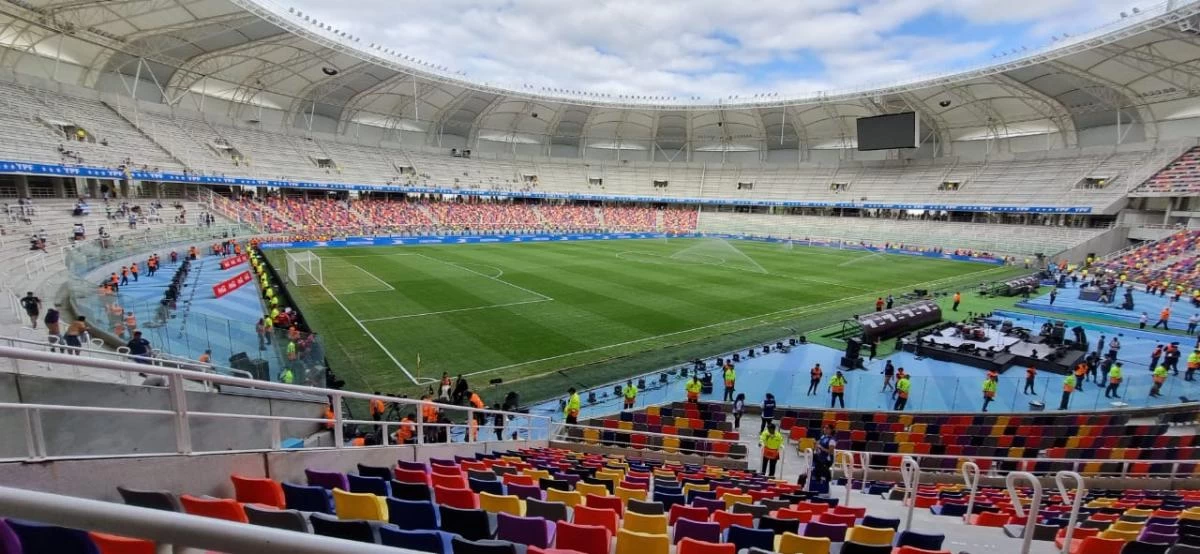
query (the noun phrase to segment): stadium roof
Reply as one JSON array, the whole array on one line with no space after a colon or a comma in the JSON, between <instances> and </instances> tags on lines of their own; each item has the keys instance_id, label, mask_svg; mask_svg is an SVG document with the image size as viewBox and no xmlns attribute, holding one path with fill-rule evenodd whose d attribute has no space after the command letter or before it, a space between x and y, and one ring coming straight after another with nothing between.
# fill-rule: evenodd
<instances>
[{"instance_id":1,"label":"stadium roof","mask_svg":"<svg viewBox=\"0 0 1200 554\"><path fill-rule=\"evenodd\" d=\"M1061 132L1061 146L1076 146L1079 131L1117 123L1142 130L1139 139L1156 140L1160 121L1200 116L1200 1L1164 3L1082 36L1065 38L1050 48L1013 53L993 65L871 89L821 92L802 97L768 97L678 101L674 99L508 89L473 81L371 44L265 0L10 0L0 5L0 66L34 74L40 71L84 87L99 87L105 75L156 83L164 102L175 105L197 93L233 101L245 109L270 108L286 111L285 121L301 121L313 114L340 122L342 129L355 122L412 131L458 135L472 139L632 149L748 150L846 147L854 143L854 118L915 109L937 142Z\"/></svg>"}]
</instances>

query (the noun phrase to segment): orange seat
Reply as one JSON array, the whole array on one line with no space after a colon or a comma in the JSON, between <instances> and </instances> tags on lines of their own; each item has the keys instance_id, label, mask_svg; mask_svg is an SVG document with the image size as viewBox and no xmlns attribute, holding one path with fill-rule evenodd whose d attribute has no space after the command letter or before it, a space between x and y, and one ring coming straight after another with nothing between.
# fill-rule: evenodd
<instances>
[{"instance_id":1,"label":"orange seat","mask_svg":"<svg viewBox=\"0 0 1200 554\"><path fill-rule=\"evenodd\" d=\"M556 524L555 548L572 550L586 554L609 554L612 540L612 535L605 527L592 525L579 525L561 521Z\"/></svg>"},{"instance_id":2,"label":"orange seat","mask_svg":"<svg viewBox=\"0 0 1200 554\"><path fill-rule=\"evenodd\" d=\"M736 554L736 546L731 543L714 543L696 540L691 538L684 538L677 543L676 554Z\"/></svg>"},{"instance_id":3,"label":"orange seat","mask_svg":"<svg viewBox=\"0 0 1200 554\"><path fill-rule=\"evenodd\" d=\"M95 532L90 532L89 536L98 548L100 554L156 554L157 548L154 542L142 539L131 538Z\"/></svg>"},{"instance_id":4,"label":"orange seat","mask_svg":"<svg viewBox=\"0 0 1200 554\"><path fill-rule=\"evenodd\" d=\"M713 512L711 517L712 521L719 524L722 531L726 530L731 525L737 525L750 528L754 528L754 518L752 514L746 513L740 513L736 514L725 510L718 510Z\"/></svg>"},{"instance_id":5,"label":"orange seat","mask_svg":"<svg viewBox=\"0 0 1200 554\"><path fill-rule=\"evenodd\" d=\"M435 472L429 476L434 487L438 486L455 489L462 489L469 488L465 478L460 472L453 475L440 474Z\"/></svg>"},{"instance_id":6,"label":"orange seat","mask_svg":"<svg viewBox=\"0 0 1200 554\"><path fill-rule=\"evenodd\" d=\"M816 521L827 524L838 524L847 525L849 528L854 526L856 522L855 516L850 514L836 514L831 512L827 512L817 516Z\"/></svg>"},{"instance_id":7,"label":"orange seat","mask_svg":"<svg viewBox=\"0 0 1200 554\"><path fill-rule=\"evenodd\" d=\"M462 509L478 509L479 505L478 496L472 491L466 487L458 488L454 488L439 486L434 486L434 498L436 503Z\"/></svg>"},{"instance_id":8,"label":"orange seat","mask_svg":"<svg viewBox=\"0 0 1200 554\"><path fill-rule=\"evenodd\" d=\"M781 508L771 515L777 519L796 520L805 523L811 521L813 516L811 512L804 510L795 510L787 508Z\"/></svg>"},{"instance_id":9,"label":"orange seat","mask_svg":"<svg viewBox=\"0 0 1200 554\"><path fill-rule=\"evenodd\" d=\"M231 475L231 479L235 492L235 497L238 502L260 504L279 509L286 509L286 502L281 484L269 478L255 478Z\"/></svg>"},{"instance_id":10,"label":"orange seat","mask_svg":"<svg viewBox=\"0 0 1200 554\"><path fill-rule=\"evenodd\" d=\"M1096 536L1100 533L1100 529L1092 528L1084 528L1080 527L1075 529L1072 535L1072 546L1077 547L1081 541L1087 538ZM1060 551L1063 548L1065 540L1065 529L1061 529L1056 533L1055 544Z\"/></svg>"},{"instance_id":11,"label":"orange seat","mask_svg":"<svg viewBox=\"0 0 1200 554\"><path fill-rule=\"evenodd\" d=\"M432 485L429 474L423 471L406 469L395 467L393 470L395 480L403 483L424 484L428 486Z\"/></svg>"},{"instance_id":12,"label":"orange seat","mask_svg":"<svg viewBox=\"0 0 1200 554\"><path fill-rule=\"evenodd\" d=\"M248 519L240 503L232 499L222 499L203 497L197 497L185 494L180 496L180 502L185 512L189 514L244 523L248 523Z\"/></svg>"},{"instance_id":13,"label":"orange seat","mask_svg":"<svg viewBox=\"0 0 1200 554\"><path fill-rule=\"evenodd\" d=\"M577 525L587 525L603 527L613 536L617 533L619 526L619 518L616 511L609 509L600 509L581 505L574 508L573 522Z\"/></svg>"},{"instance_id":14,"label":"orange seat","mask_svg":"<svg viewBox=\"0 0 1200 554\"><path fill-rule=\"evenodd\" d=\"M532 476L520 474L504 474L502 478L503 483L507 485L512 484L531 486L537 485L537 484Z\"/></svg>"},{"instance_id":15,"label":"orange seat","mask_svg":"<svg viewBox=\"0 0 1200 554\"><path fill-rule=\"evenodd\" d=\"M587 494L585 497L585 505L590 508L607 509L614 511L619 517L623 514L624 502L622 498L615 496L600 496L593 494Z\"/></svg>"},{"instance_id":16,"label":"orange seat","mask_svg":"<svg viewBox=\"0 0 1200 554\"><path fill-rule=\"evenodd\" d=\"M978 514L973 514L969 516L968 521L970 525L989 527L1002 527L1008 523L1009 515L1001 512L982 512Z\"/></svg>"},{"instance_id":17,"label":"orange seat","mask_svg":"<svg viewBox=\"0 0 1200 554\"><path fill-rule=\"evenodd\" d=\"M1073 554L1120 554L1124 546L1126 541L1115 539L1106 539L1095 536L1090 536L1076 543L1073 538L1070 552Z\"/></svg>"}]
</instances>

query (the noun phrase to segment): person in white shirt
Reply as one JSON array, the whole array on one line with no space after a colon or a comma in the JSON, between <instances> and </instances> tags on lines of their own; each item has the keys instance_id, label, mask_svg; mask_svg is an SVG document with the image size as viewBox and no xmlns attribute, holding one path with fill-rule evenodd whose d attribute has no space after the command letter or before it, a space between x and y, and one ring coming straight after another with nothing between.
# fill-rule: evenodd
<instances>
[{"instance_id":1,"label":"person in white shirt","mask_svg":"<svg viewBox=\"0 0 1200 554\"><path fill-rule=\"evenodd\" d=\"M1197 326L1200 321L1200 315L1193 313L1188 319L1187 333L1191 335L1196 333Z\"/></svg>"}]
</instances>

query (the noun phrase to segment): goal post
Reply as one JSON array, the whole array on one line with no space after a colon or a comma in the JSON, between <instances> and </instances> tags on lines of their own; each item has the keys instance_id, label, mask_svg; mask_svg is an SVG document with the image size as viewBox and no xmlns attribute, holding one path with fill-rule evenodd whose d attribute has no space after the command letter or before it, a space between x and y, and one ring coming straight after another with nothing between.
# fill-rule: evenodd
<instances>
[{"instance_id":1,"label":"goal post","mask_svg":"<svg viewBox=\"0 0 1200 554\"><path fill-rule=\"evenodd\" d=\"M309 251L291 252L286 253L288 281L295 286L310 286L323 285L323 275L321 258Z\"/></svg>"}]
</instances>

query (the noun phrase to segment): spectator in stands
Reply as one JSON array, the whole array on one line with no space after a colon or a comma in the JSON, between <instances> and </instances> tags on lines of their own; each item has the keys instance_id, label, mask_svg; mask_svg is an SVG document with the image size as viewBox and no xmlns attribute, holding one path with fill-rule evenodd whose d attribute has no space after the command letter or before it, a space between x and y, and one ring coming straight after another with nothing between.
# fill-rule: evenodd
<instances>
[{"instance_id":1,"label":"spectator in stands","mask_svg":"<svg viewBox=\"0 0 1200 554\"><path fill-rule=\"evenodd\" d=\"M31 322L31 328L37 329L37 320L40 313L42 303L39 297L35 296L34 292L29 291L26 296L20 299L20 302Z\"/></svg>"},{"instance_id":2,"label":"spectator in stands","mask_svg":"<svg viewBox=\"0 0 1200 554\"><path fill-rule=\"evenodd\" d=\"M143 337L141 331L134 331L132 337L126 344L132 357L136 363L145 364L150 364L149 357L151 353L151 343Z\"/></svg>"},{"instance_id":3,"label":"spectator in stands","mask_svg":"<svg viewBox=\"0 0 1200 554\"><path fill-rule=\"evenodd\" d=\"M760 473L769 477L775 477L776 468L780 454L780 449L783 445L784 439L783 435L777 429L773 422L768 422L764 431L760 432L759 443L762 447L761 455L762 460Z\"/></svg>"},{"instance_id":4,"label":"spectator in stands","mask_svg":"<svg viewBox=\"0 0 1200 554\"><path fill-rule=\"evenodd\" d=\"M451 400L454 405L461 405L467 399L467 395L469 391L469 385L466 379L460 374L457 378Z\"/></svg>"},{"instance_id":5,"label":"spectator in stands","mask_svg":"<svg viewBox=\"0 0 1200 554\"><path fill-rule=\"evenodd\" d=\"M451 400L451 394L452 382L448 372L444 372L440 382L438 397L439 401L448 402Z\"/></svg>"},{"instance_id":6,"label":"spectator in stands","mask_svg":"<svg viewBox=\"0 0 1200 554\"><path fill-rule=\"evenodd\" d=\"M760 414L761 421L760 428L760 433L766 429L767 425L771 423L774 417L774 413L776 408L776 401L774 395L771 393L766 393L762 406Z\"/></svg>"},{"instance_id":7,"label":"spectator in stands","mask_svg":"<svg viewBox=\"0 0 1200 554\"><path fill-rule=\"evenodd\" d=\"M73 347L69 352L76 355L80 355L80 348L83 343L88 341L89 339L85 316L80 315L68 327L66 334L64 338L67 345Z\"/></svg>"},{"instance_id":8,"label":"spectator in stands","mask_svg":"<svg viewBox=\"0 0 1200 554\"><path fill-rule=\"evenodd\" d=\"M371 417L375 421L381 421L386 410L386 407L383 401L377 398L372 398L369 402L369 409ZM379 391L375 391L373 394L380 397L383 394Z\"/></svg>"},{"instance_id":9,"label":"spectator in stands","mask_svg":"<svg viewBox=\"0 0 1200 554\"><path fill-rule=\"evenodd\" d=\"M59 308L61 304L55 303L52 307L48 309L43 319L47 329L49 344L61 346L62 340L60 321L60 313ZM50 351L55 353L56 349L52 346Z\"/></svg>"},{"instance_id":10,"label":"spectator in stands","mask_svg":"<svg viewBox=\"0 0 1200 554\"><path fill-rule=\"evenodd\" d=\"M740 427L740 422L745 410L745 393L739 393L734 401L732 412L734 419L734 430L737 431Z\"/></svg>"}]
</instances>

